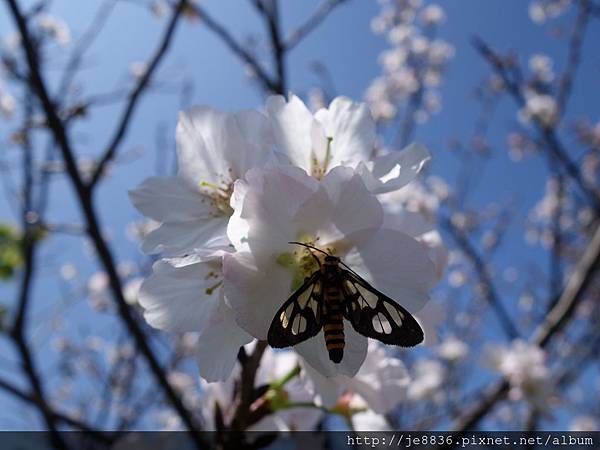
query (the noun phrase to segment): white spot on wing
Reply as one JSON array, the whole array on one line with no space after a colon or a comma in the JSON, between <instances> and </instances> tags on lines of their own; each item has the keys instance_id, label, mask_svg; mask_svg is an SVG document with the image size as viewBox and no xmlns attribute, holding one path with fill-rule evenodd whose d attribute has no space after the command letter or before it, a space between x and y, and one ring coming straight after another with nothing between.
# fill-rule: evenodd
<instances>
[{"instance_id":1,"label":"white spot on wing","mask_svg":"<svg viewBox=\"0 0 600 450\"><path fill-rule=\"evenodd\" d=\"M384 304L392 319L398 326L402 326L402 323L403 315L399 310L389 303L385 302L384 303Z\"/></svg>"},{"instance_id":2,"label":"white spot on wing","mask_svg":"<svg viewBox=\"0 0 600 450\"><path fill-rule=\"evenodd\" d=\"M377 303L378 299L377 295L376 295L362 287L363 286L357 286L357 288L363 300L359 299L359 300L364 307L364 302L372 309L374 309Z\"/></svg>"},{"instance_id":3,"label":"white spot on wing","mask_svg":"<svg viewBox=\"0 0 600 450\"><path fill-rule=\"evenodd\" d=\"M382 334L390 334L392 330L391 325L386 317L382 313L377 313L372 320L372 325L376 332Z\"/></svg>"}]
</instances>

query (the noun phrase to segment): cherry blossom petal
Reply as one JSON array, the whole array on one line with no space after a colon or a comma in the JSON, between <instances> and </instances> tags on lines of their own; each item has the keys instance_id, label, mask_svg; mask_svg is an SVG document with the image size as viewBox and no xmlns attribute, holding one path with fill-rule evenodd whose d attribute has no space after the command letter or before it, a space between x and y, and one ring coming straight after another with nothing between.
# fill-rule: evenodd
<instances>
[{"instance_id":1,"label":"cherry blossom petal","mask_svg":"<svg viewBox=\"0 0 600 450\"><path fill-rule=\"evenodd\" d=\"M400 151L394 151L387 154L367 163L361 162L357 167L357 172L362 176L366 186L373 194L380 194L400 189L414 179L421 170L426 162L430 159L430 154L424 146L417 144L412 144Z\"/></svg>"},{"instance_id":2,"label":"cherry blossom petal","mask_svg":"<svg viewBox=\"0 0 600 450\"><path fill-rule=\"evenodd\" d=\"M349 391L360 396L370 409L382 414L389 412L406 397L406 389L410 381L406 368L400 360L389 356L382 345L373 340L369 340L368 352L364 363L353 378L347 377L343 375L327 378L307 365L305 369L308 376L308 384L321 403L327 407L335 406L339 398L345 391Z\"/></svg>"},{"instance_id":3,"label":"cherry blossom petal","mask_svg":"<svg viewBox=\"0 0 600 450\"><path fill-rule=\"evenodd\" d=\"M226 256L223 260L223 271L225 279L224 289L226 300L234 311L238 325L257 339L266 340L269 327L277 310L290 295L290 287L293 275L287 270L280 266L273 264L264 269L259 269L252 254L247 252L237 252Z\"/></svg>"},{"instance_id":4,"label":"cherry blossom petal","mask_svg":"<svg viewBox=\"0 0 600 450\"><path fill-rule=\"evenodd\" d=\"M297 227L292 222L302 204L308 200L318 188L318 182L300 169L292 167L279 167L265 170L255 169L248 172L244 182L236 183L234 193L236 207L228 226L228 234L237 250L243 250L250 249L259 264L270 264L275 256L290 249L288 242L297 239ZM246 190L242 200L237 200L238 192Z\"/></svg>"},{"instance_id":5,"label":"cherry blossom petal","mask_svg":"<svg viewBox=\"0 0 600 450\"><path fill-rule=\"evenodd\" d=\"M268 119L258 111L246 111L230 114L203 107L197 107L180 114L177 132L179 174L193 184L204 182L220 186L226 185L241 177L249 168L263 164L268 158L273 144Z\"/></svg>"},{"instance_id":6,"label":"cherry blossom petal","mask_svg":"<svg viewBox=\"0 0 600 450\"><path fill-rule=\"evenodd\" d=\"M129 198L137 209L144 215L160 222L173 222L206 219L216 212L211 204L203 197L198 189L179 177L149 177L136 188L129 192Z\"/></svg>"},{"instance_id":7,"label":"cherry blossom petal","mask_svg":"<svg viewBox=\"0 0 600 450\"><path fill-rule=\"evenodd\" d=\"M240 347L252 341L253 338L236 324L233 313L229 307L222 302L219 306L219 311L203 332L199 336L196 348L195 356L198 364L199 372L202 378L209 382L226 380L230 376L236 362Z\"/></svg>"},{"instance_id":8,"label":"cherry blossom petal","mask_svg":"<svg viewBox=\"0 0 600 450\"><path fill-rule=\"evenodd\" d=\"M375 233L366 242L361 242L357 248L346 255L344 262L379 290L393 299L412 312L418 311L425 303L428 297L427 293L434 283L436 277L435 266L428 256L427 249L418 241L403 233L393 230L383 229Z\"/></svg>"},{"instance_id":9,"label":"cherry blossom petal","mask_svg":"<svg viewBox=\"0 0 600 450\"><path fill-rule=\"evenodd\" d=\"M142 251L150 254L157 253L161 253L165 256L181 256L189 253L201 247L219 247L227 245L229 243L226 235L227 217L216 217L205 220L193 220L182 222L165 222L145 236L142 242Z\"/></svg>"},{"instance_id":10,"label":"cherry blossom petal","mask_svg":"<svg viewBox=\"0 0 600 450\"><path fill-rule=\"evenodd\" d=\"M271 96L267 99L266 106L267 112L271 122L276 146L278 151L286 155L292 164L310 172L311 164L312 138L312 132L314 120L313 116L301 100L296 95L290 95L289 100L287 103L283 96Z\"/></svg>"},{"instance_id":11,"label":"cherry blossom petal","mask_svg":"<svg viewBox=\"0 0 600 450\"><path fill-rule=\"evenodd\" d=\"M422 214L403 209L395 213L386 213L384 217L382 228L396 230L406 234L411 237L417 238L434 229L433 224L426 220Z\"/></svg>"},{"instance_id":12,"label":"cherry blossom petal","mask_svg":"<svg viewBox=\"0 0 600 450\"><path fill-rule=\"evenodd\" d=\"M371 340L367 357L362 367L353 379L348 380L347 385L352 392L361 396L371 409L377 413L384 414L390 411L406 397L406 389L410 381L406 368L400 360L387 355L383 346Z\"/></svg>"},{"instance_id":13,"label":"cherry blossom petal","mask_svg":"<svg viewBox=\"0 0 600 450\"><path fill-rule=\"evenodd\" d=\"M434 301L428 301L422 309L415 313L415 317L421 326L424 332L424 345L429 346L436 345L439 339L437 327L446 320L446 311L441 304Z\"/></svg>"},{"instance_id":14,"label":"cherry blossom petal","mask_svg":"<svg viewBox=\"0 0 600 450\"><path fill-rule=\"evenodd\" d=\"M223 301L220 295L220 289L213 289L212 294L206 291L213 288L218 282L212 274L220 271L219 262L212 261L179 267L174 267L165 260L160 260L153 265L153 274L145 280L140 289L139 302L144 309L144 317L151 326L164 330L177 332L200 331L209 324L213 317L219 313L219 305Z\"/></svg>"},{"instance_id":15,"label":"cherry blossom petal","mask_svg":"<svg viewBox=\"0 0 600 450\"><path fill-rule=\"evenodd\" d=\"M367 410L353 415L352 417L353 431L367 431L371 432L382 431L391 431L392 429L389 423L386 419L384 415L378 414L371 410Z\"/></svg>"},{"instance_id":16,"label":"cherry blossom petal","mask_svg":"<svg viewBox=\"0 0 600 450\"><path fill-rule=\"evenodd\" d=\"M423 214L404 210L400 210L393 214L385 214L383 228L400 231L416 239L424 245L428 253L430 260L434 263L436 275L436 282L442 278L446 268L448 260L448 250L444 244L439 233L434 229L432 224L426 220Z\"/></svg>"},{"instance_id":17,"label":"cherry blossom petal","mask_svg":"<svg viewBox=\"0 0 600 450\"><path fill-rule=\"evenodd\" d=\"M322 331L316 336L294 347L307 363L324 376L331 377L338 375L345 375L351 377L355 375L363 363L367 354L368 339L356 332L348 321L344 320L345 347L342 361L338 364L331 361L325 344L324 335Z\"/></svg>"},{"instance_id":18,"label":"cherry blossom petal","mask_svg":"<svg viewBox=\"0 0 600 450\"><path fill-rule=\"evenodd\" d=\"M361 161L368 160L371 156L375 139L375 124L368 109L365 104L354 102L345 97L337 97L331 103L327 109L321 109L315 114L315 118L322 124L326 136L331 139L330 149L331 157L327 167L332 168L339 165L349 165L354 167Z\"/></svg>"}]
</instances>

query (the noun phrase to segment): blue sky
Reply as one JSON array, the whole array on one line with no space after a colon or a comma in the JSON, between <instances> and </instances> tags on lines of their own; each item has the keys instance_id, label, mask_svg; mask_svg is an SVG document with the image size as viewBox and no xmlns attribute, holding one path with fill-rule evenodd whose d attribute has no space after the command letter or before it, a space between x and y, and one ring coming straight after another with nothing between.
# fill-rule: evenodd
<instances>
[{"instance_id":1,"label":"blue sky","mask_svg":"<svg viewBox=\"0 0 600 450\"><path fill-rule=\"evenodd\" d=\"M262 107L262 95L249 80L236 57L199 22L185 22L178 30L172 50L161 66L157 79L175 87L184 78L193 83L192 96L183 101L171 91L149 93L140 105L122 149L127 153L141 150L143 155L116 166L111 176L99 189L98 206L113 249L121 261L139 259L139 251L126 235L126 224L139 217L130 204L126 192L156 170L156 128L162 126L171 152L177 115L183 104L205 105L226 110ZM565 57L565 44L550 36L547 27L533 25L527 14L527 0L448 0L443 2L447 18L439 35L457 49L441 89L443 109L425 125L418 128L415 139L427 145L433 154L431 173L442 176L451 184L457 173L458 163L448 150L448 140L454 137L468 140L480 108L472 89L490 72L468 42L473 35L481 36L494 47L502 50L517 49L524 64L532 53L546 53L554 58L559 70ZM351 0L335 12L291 53L287 62L290 90L303 96L319 81L309 67L315 60L324 64L332 75L336 94L361 100L370 82L379 72L377 57L386 46L384 38L373 34L369 24L380 8L375 0ZM88 54L84 68L78 78L87 94L98 94L129 85L128 68L131 62L147 60L166 24L138 6L123 2L117 6L110 22ZM516 125L516 110L510 102L504 100L497 111L489 139L496 151L477 190L471 193L472 208L494 200L502 205L514 196L527 210L542 194L545 168L537 159L514 164L507 158L506 133ZM60 298L65 287L56 279L56 270L66 262L74 263L83 276L96 270L95 263L77 238L58 237L47 240L42 250L42 265L35 289L34 317L45 317L48 311L43 301L50 291ZM249 2L238 0L201 0L202 4L239 39L256 33L265 49L268 41ZM81 155L97 155L108 141L121 109L120 105L101 108L73 128L72 134ZM583 53L589 55L581 69L570 110L571 117L588 113L595 122L600 90L589 88L597 78L600 65L592 44L599 41L598 30L590 30ZM55 0L52 11L68 23L75 38L81 35L100 3L96 1ZM64 181L56 180L52 185L49 221L63 223L80 223L70 187ZM508 231L507 245L497 257L500 265L540 256L534 250L523 250L522 223ZM320 2L314 0L281 1L284 28L288 33L305 20ZM86 302L69 307L70 317L80 321L75 329L82 335L99 324L89 322ZM65 59L64 51L54 48L49 63L50 82L56 84L56 69ZM2 191L0 198L0 222L19 222ZM33 335L39 350L49 348L44 326ZM0 33L4 39L13 27L3 10L0 14ZM0 428L25 424L0 413ZM13 285L0 286L2 301L13 298ZM3 376L14 370L14 364L7 363L0 371ZM16 162L15 150L8 150L5 159ZM41 367L51 367L52 360L41 356ZM0 124L2 136L15 124ZM0 395L0 412L6 402L15 403ZM8 347L3 342L0 346L3 355L7 354ZM111 325L100 324L109 334Z\"/></svg>"}]
</instances>

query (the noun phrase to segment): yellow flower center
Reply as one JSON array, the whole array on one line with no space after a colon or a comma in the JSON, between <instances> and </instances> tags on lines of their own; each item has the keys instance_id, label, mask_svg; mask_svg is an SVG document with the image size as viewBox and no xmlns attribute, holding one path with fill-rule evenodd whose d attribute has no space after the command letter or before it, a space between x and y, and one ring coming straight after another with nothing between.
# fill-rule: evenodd
<instances>
[{"instance_id":1,"label":"yellow flower center","mask_svg":"<svg viewBox=\"0 0 600 450\"><path fill-rule=\"evenodd\" d=\"M203 201L208 200L213 208L212 215L215 217L229 217L233 214L233 210L230 205L230 200L234 187L233 182L225 183L220 185L203 181L198 184L202 189Z\"/></svg>"},{"instance_id":2,"label":"yellow flower center","mask_svg":"<svg viewBox=\"0 0 600 450\"><path fill-rule=\"evenodd\" d=\"M296 244L289 244L295 247L290 251L279 254L276 258L276 262L281 266L288 268L293 272L293 276L291 284L291 293L299 288L304 282L306 278L310 277L313 273L319 269L323 261L325 254ZM317 244L319 237L313 238L307 235L300 235L297 241L309 245L329 254L335 254L335 248L329 246L322 248Z\"/></svg>"}]
</instances>

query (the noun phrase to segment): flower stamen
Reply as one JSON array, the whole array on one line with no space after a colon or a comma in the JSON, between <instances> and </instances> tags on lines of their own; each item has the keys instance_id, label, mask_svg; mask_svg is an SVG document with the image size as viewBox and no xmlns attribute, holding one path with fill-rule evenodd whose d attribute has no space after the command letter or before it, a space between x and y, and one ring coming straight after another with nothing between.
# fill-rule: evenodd
<instances>
[{"instance_id":1,"label":"flower stamen","mask_svg":"<svg viewBox=\"0 0 600 450\"><path fill-rule=\"evenodd\" d=\"M199 185L201 188L205 188L202 193L209 198L211 203L214 208L213 215L215 217L229 217L233 214L233 210L230 205L230 199L232 195L234 187L232 182L226 183L224 187L216 184L204 181L200 181Z\"/></svg>"}]
</instances>

